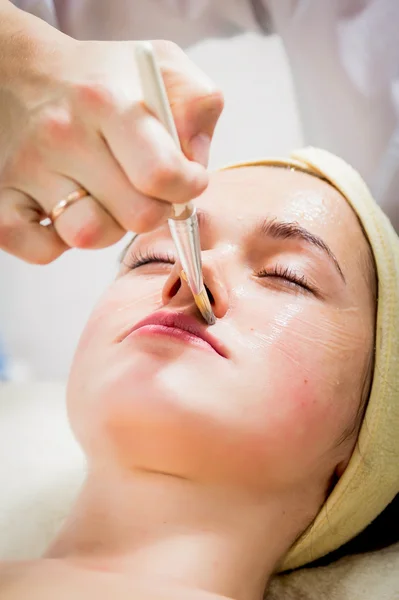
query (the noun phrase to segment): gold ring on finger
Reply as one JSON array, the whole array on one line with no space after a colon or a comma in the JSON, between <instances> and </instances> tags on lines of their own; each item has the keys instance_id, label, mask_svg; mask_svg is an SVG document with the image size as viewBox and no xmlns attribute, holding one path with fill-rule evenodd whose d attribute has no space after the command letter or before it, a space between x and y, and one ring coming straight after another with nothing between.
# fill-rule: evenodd
<instances>
[{"instance_id":1,"label":"gold ring on finger","mask_svg":"<svg viewBox=\"0 0 399 600\"><path fill-rule=\"evenodd\" d=\"M53 224L58 217L70 206L79 200L89 195L88 191L83 188L79 188L72 192L64 198L57 203L53 208L49 214L48 217Z\"/></svg>"}]
</instances>

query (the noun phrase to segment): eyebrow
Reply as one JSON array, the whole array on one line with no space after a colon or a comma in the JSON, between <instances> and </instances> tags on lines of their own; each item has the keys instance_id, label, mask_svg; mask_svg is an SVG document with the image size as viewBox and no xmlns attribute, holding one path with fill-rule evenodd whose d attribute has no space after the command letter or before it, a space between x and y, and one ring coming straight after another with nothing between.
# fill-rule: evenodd
<instances>
[{"instance_id":1,"label":"eyebrow","mask_svg":"<svg viewBox=\"0 0 399 600\"><path fill-rule=\"evenodd\" d=\"M276 219L269 219L265 218L257 227L257 233L262 236L266 236L276 239L296 239L318 248L326 254L330 261L334 266L344 283L346 283L345 277L336 257L328 245L324 241L323 239L307 230L296 222L283 222Z\"/></svg>"}]
</instances>

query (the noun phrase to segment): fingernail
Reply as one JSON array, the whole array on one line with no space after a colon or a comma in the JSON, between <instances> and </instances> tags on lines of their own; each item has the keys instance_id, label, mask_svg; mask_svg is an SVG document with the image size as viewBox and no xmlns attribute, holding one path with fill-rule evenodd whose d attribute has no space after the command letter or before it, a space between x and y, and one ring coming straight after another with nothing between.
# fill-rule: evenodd
<instances>
[{"instance_id":1,"label":"fingernail","mask_svg":"<svg viewBox=\"0 0 399 600\"><path fill-rule=\"evenodd\" d=\"M198 134L197 136L193 137L190 143L190 152L192 160L196 161L205 167L207 167L209 158L211 138L205 134Z\"/></svg>"}]
</instances>

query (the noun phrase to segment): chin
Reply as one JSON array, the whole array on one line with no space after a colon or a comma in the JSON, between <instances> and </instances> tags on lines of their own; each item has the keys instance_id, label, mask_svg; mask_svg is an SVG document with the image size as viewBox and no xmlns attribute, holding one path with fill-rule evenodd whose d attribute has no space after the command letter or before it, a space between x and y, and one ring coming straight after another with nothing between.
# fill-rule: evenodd
<instances>
[{"instance_id":1,"label":"chin","mask_svg":"<svg viewBox=\"0 0 399 600\"><path fill-rule=\"evenodd\" d=\"M206 372L198 365L199 361L161 359L141 350L111 364L84 383L85 396L80 395L76 379L71 381L70 389L72 420L76 425L75 432L91 464L102 464L128 472L139 470L169 475L205 483L227 484L255 490L270 486L276 489L281 486L281 456L287 453L287 438L263 417L249 414L250 404L243 413L243 406L236 394L229 372L224 372L218 367ZM249 397L253 394L247 385Z\"/></svg>"},{"instance_id":2,"label":"chin","mask_svg":"<svg viewBox=\"0 0 399 600\"><path fill-rule=\"evenodd\" d=\"M101 398L100 402L110 406L110 410L122 409L123 413L127 412L137 416L151 405L151 414L165 407L169 410L178 411L197 410L205 404L204 395L210 396L212 388L210 380L215 378L217 374L214 369L206 369L203 363L194 352L176 353L176 348L167 346L154 348L147 352L143 347L132 353L122 361L117 361L113 366L109 365L95 384L95 393Z\"/></svg>"},{"instance_id":3,"label":"chin","mask_svg":"<svg viewBox=\"0 0 399 600\"><path fill-rule=\"evenodd\" d=\"M127 355L115 357L100 369L83 370L79 360L75 362L68 388L68 402L72 426L90 461L107 460L113 455L119 465L130 470L140 468L174 474L183 477L194 477L195 465L204 458L204 472L211 462L213 441L217 442L213 429L221 405L226 407L226 399L216 397L212 381L221 374L214 369L205 371L202 361L202 351L188 348L178 358L175 354L177 346L172 344L172 358L166 354L169 344L160 344L155 352L147 351L143 347L131 349Z\"/></svg>"}]
</instances>

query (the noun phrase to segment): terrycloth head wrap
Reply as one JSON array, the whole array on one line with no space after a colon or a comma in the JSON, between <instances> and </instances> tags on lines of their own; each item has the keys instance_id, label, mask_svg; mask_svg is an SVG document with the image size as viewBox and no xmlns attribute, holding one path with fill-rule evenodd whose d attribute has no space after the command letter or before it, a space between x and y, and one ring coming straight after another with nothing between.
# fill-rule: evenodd
<instances>
[{"instance_id":1,"label":"terrycloth head wrap","mask_svg":"<svg viewBox=\"0 0 399 600\"><path fill-rule=\"evenodd\" d=\"M329 496L312 524L290 550L280 567L280 571L296 568L317 559L338 548L358 534L382 512L399 491L399 239L390 223L373 199L367 187L358 173L341 159L325 151L313 148L306 148L293 153L289 159L272 158L235 164L225 168L236 168L248 166L278 166L296 169L324 179L341 192L359 218L370 244L376 264L378 283L378 301L376 325L375 363L371 391L356 447L345 471Z\"/></svg>"}]
</instances>

